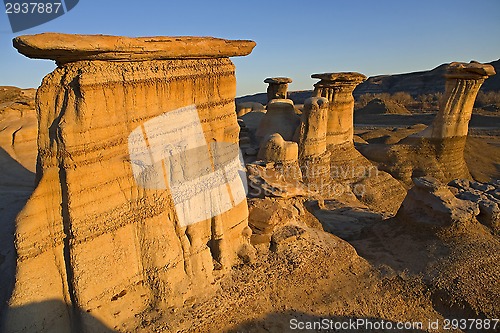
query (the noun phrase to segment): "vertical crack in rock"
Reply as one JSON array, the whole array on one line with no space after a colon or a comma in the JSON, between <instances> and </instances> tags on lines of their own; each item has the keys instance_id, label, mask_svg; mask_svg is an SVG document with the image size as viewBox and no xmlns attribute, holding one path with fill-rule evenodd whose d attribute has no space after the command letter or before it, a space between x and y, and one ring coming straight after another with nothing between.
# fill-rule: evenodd
<instances>
[{"instance_id":1,"label":"vertical crack in rock","mask_svg":"<svg viewBox=\"0 0 500 333\"><path fill-rule=\"evenodd\" d=\"M69 196L66 171L62 162L59 166L59 175L60 179L62 200L61 205L61 209L64 235L65 235L63 242L64 242L63 253L65 268L66 281L68 290L68 294L71 304L69 304L70 308L70 315L72 328L72 332L77 332L81 331L81 319L79 311L76 292L74 284L75 278L71 260L71 244L73 237L74 239L71 225L71 221L69 203Z\"/></svg>"},{"instance_id":2,"label":"vertical crack in rock","mask_svg":"<svg viewBox=\"0 0 500 333\"><path fill-rule=\"evenodd\" d=\"M217 237L217 224L216 217L212 217L211 219L210 230L210 239L208 243L207 244L210 251L211 256L214 262L214 269L218 270L222 268L221 265L222 265L221 254L220 241Z\"/></svg>"},{"instance_id":3,"label":"vertical crack in rock","mask_svg":"<svg viewBox=\"0 0 500 333\"><path fill-rule=\"evenodd\" d=\"M11 146L14 147L16 139L16 136L19 131L22 130L22 126L21 126L12 133Z\"/></svg>"},{"instance_id":4,"label":"vertical crack in rock","mask_svg":"<svg viewBox=\"0 0 500 333\"><path fill-rule=\"evenodd\" d=\"M52 139L56 146L57 155L59 162L58 167L58 171L61 194L61 211L64 237L63 240L63 258L65 271L62 275L66 277L67 294L70 304L68 304L71 322L71 327L72 331L77 332L81 331L81 322L75 286L75 278L72 263L71 249L73 237L72 224L70 213L70 198L67 180L65 161L68 156L65 146L64 137L61 126L62 120L68 107L69 99L69 95L72 89L64 89L63 99L57 116L51 126L52 135ZM67 77L64 75L63 80Z\"/></svg>"}]
</instances>

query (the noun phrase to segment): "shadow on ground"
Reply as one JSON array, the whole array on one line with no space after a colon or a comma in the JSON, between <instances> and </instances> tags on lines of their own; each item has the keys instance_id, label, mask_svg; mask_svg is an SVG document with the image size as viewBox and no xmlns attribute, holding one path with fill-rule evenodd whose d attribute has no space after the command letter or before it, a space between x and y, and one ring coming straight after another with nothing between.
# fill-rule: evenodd
<instances>
[{"instance_id":1,"label":"shadow on ground","mask_svg":"<svg viewBox=\"0 0 500 333\"><path fill-rule=\"evenodd\" d=\"M310 315L302 312L289 311L282 313L273 313L268 315L262 319L253 320L242 323L235 327L226 331L228 333L252 333L269 332L273 333L298 332L354 332L358 333L367 332L415 332L413 333L426 332L423 328L427 327L427 323L421 323L422 329L418 326L420 323L409 323L413 328L406 329L397 327L400 323L379 319L381 318L373 318L328 316L322 317Z\"/></svg>"},{"instance_id":2,"label":"shadow on ground","mask_svg":"<svg viewBox=\"0 0 500 333\"><path fill-rule=\"evenodd\" d=\"M2 319L4 310L12 292L15 280L16 264L16 255L14 243L15 223L15 219L19 212L22 210L34 189L35 174L25 168L8 154L4 149L0 148L0 320Z\"/></svg>"},{"instance_id":3,"label":"shadow on ground","mask_svg":"<svg viewBox=\"0 0 500 333\"><path fill-rule=\"evenodd\" d=\"M0 327L0 332L68 332L109 333L116 332L105 325L90 314L81 310L73 309L60 301L52 300L36 303L32 303L24 306L9 308L6 312L8 315L8 320L3 323Z\"/></svg>"}]
</instances>

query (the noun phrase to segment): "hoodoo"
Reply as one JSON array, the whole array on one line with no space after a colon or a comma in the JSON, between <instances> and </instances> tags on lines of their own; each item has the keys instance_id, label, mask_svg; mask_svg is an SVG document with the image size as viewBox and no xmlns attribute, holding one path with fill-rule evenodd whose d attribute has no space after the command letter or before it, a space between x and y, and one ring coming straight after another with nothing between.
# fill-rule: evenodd
<instances>
[{"instance_id":1,"label":"hoodoo","mask_svg":"<svg viewBox=\"0 0 500 333\"><path fill-rule=\"evenodd\" d=\"M17 219L16 244L18 255L16 280L7 321L7 331L70 331L72 327L79 331L95 331L84 314L89 313L104 323L119 325L152 305L174 306L209 292L215 279L239 260L238 254L249 245L248 210L243 183L239 176L238 128L234 100L236 91L235 68L229 57L249 55L255 42L195 37L162 37L138 38L52 34L42 34L14 38L14 46L27 57L56 60L58 67L45 77L37 93L37 106L39 123L37 177L36 190ZM21 311L24 305L48 299L58 301L34 314Z\"/></svg>"}]
</instances>

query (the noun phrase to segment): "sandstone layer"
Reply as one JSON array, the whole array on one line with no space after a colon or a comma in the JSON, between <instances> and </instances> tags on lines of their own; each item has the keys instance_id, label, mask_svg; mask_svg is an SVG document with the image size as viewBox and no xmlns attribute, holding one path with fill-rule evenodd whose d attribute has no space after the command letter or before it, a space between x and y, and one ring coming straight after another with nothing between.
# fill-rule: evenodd
<instances>
[{"instance_id":1,"label":"sandstone layer","mask_svg":"<svg viewBox=\"0 0 500 333\"><path fill-rule=\"evenodd\" d=\"M356 86L367 79L363 74L352 72L347 72L343 73L332 73L314 74L310 76L321 80L317 84L316 82L313 96L318 97L326 97L329 101L329 107L330 111L328 116L327 145L340 144L347 142L352 142L354 126L353 124L354 106L354 98L352 93Z\"/></svg>"},{"instance_id":2,"label":"sandstone layer","mask_svg":"<svg viewBox=\"0 0 500 333\"><path fill-rule=\"evenodd\" d=\"M380 170L356 150L353 139L354 127L354 99L352 93L356 86L365 80L367 76L354 72L342 72L338 73L332 73L312 74L312 78L321 79L314 85L315 89L313 95L317 97L325 97L328 101L328 107L326 141L327 150L330 155L330 177L335 184L325 187L329 189L323 195L329 198L339 197L339 191L353 193L363 202L375 210L389 214L395 213L404 195L404 190L399 182L386 173Z\"/></svg>"},{"instance_id":3,"label":"sandstone layer","mask_svg":"<svg viewBox=\"0 0 500 333\"><path fill-rule=\"evenodd\" d=\"M304 105L304 109L302 115L299 136L299 161L304 181L311 187L312 186L320 193L324 191L330 184L330 154L327 150L327 140L328 111L329 103L327 99L323 97L314 97L306 100Z\"/></svg>"},{"instance_id":4,"label":"sandstone layer","mask_svg":"<svg viewBox=\"0 0 500 333\"><path fill-rule=\"evenodd\" d=\"M495 73L492 66L472 62L468 63L452 63L447 68L445 93L440 104L440 108L432 124L422 131L411 135L401 140L396 144L391 146L385 145L369 145L360 147L360 151L371 160L379 163L380 168L389 172L395 177L410 186L412 177L428 175L434 177L446 183L457 178L471 178L465 159L464 154L469 124L476 95L484 80Z\"/></svg>"},{"instance_id":5,"label":"sandstone layer","mask_svg":"<svg viewBox=\"0 0 500 333\"><path fill-rule=\"evenodd\" d=\"M130 39L122 37L50 35L17 37L15 43L24 55L57 60L59 67L45 77L37 93L37 107L39 122L37 175L37 188L16 221L17 274L7 322L7 332L48 330L63 331L75 330L92 332L96 330L82 313L88 313L109 326L127 330L127 322L151 307L166 307L207 296L214 287L215 279L240 260L238 254L249 246L248 209L238 170L238 132L234 101L236 86L233 63L226 57L248 54L255 43L204 38L169 38ZM46 300L57 300L36 313L26 313L26 305ZM212 215L206 215L202 204L210 205ZM188 58L184 59L158 60L165 58Z\"/></svg>"},{"instance_id":6,"label":"sandstone layer","mask_svg":"<svg viewBox=\"0 0 500 333\"><path fill-rule=\"evenodd\" d=\"M279 133L285 141L293 141L295 133L300 123L300 117L295 112L293 101L286 99L272 99L267 105L267 111L260 121L259 126L255 134L259 140L266 139L266 137L275 133Z\"/></svg>"},{"instance_id":7,"label":"sandstone layer","mask_svg":"<svg viewBox=\"0 0 500 333\"><path fill-rule=\"evenodd\" d=\"M421 133L421 137L441 139L466 136L468 132L468 126L477 94L481 86L488 77L496 74L493 66L474 62L468 63L462 63L454 62L449 65L446 74L445 93L443 97L439 112L431 125Z\"/></svg>"},{"instance_id":8,"label":"sandstone layer","mask_svg":"<svg viewBox=\"0 0 500 333\"><path fill-rule=\"evenodd\" d=\"M81 35L54 33L44 33L35 35L27 35L16 37L13 41L13 45L21 53L31 58L51 59L60 64L84 60L134 61L172 59L226 58L236 56L244 56L250 54L256 44L252 41L246 40L230 40L208 37L169 37L163 36L134 38L119 36L95 35Z\"/></svg>"},{"instance_id":9,"label":"sandstone layer","mask_svg":"<svg viewBox=\"0 0 500 333\"><path fill-rule=\"evenodd\" d=\"M268 84L267 93L267 100L268 102L274 99L287 99L288 84L292 82L292 79L284 77L277 77L275 78L266 78L263 82Z\"/></svg>"}]
</instances>

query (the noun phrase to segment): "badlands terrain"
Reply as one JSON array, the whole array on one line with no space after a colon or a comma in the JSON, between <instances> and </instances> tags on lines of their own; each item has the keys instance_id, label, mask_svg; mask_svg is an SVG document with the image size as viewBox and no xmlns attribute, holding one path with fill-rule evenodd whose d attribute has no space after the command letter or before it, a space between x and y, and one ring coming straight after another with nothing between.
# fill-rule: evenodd
<instances>
[{"instance_id":1,"label":"badlands terrain","mask_svg":"<svg viewBox=\"0 0 500 333\"><path fill-rule=\"evenodd\" d=\"M422 94L442 94L424 99L410 91L404 102L394 89L358 93L353 89L385 78L368 78L358 73L317 73L313 92L287 93L291 78L267 78L268 93L235 100L234 66L228 57L249 55L256 43L205 38L158 38L148 41L121 37L46 34L16 38L13 45L25 56L56 60L58 68L46 76L38 90L0 87L0 332L308 332L329 330L293 329L291 323L327 320L334 323L364 322L357 330L339 329L329 331L376 332L495 332L500 330L476 326L445 329L445 319L459 318L483 320L500 318L500 140L500 114L496 105L474 105L479 89L495 77L494 65L457 62L440 66L440 80ZM398 323L412 324L404 330L395 328ZM376 327L383 321L393 326ZM437 328L428 324L440 320Z\"/></svg>"}]
</instances>

